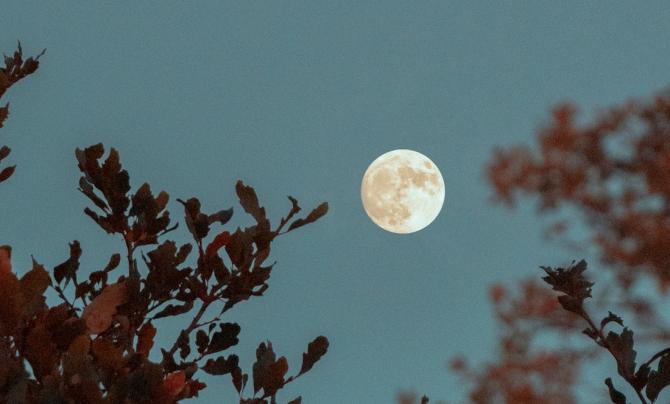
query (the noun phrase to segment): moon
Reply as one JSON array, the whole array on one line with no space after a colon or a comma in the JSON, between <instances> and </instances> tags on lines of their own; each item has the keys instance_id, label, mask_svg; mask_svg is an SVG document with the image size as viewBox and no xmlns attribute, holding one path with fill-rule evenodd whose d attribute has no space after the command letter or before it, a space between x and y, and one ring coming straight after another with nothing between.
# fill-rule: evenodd
<instances>
[{"instance_id":1,"label":"moon","mask_svg":"<svg viewBox=\"0 0 670 404\"><path fill-rule=\"evenodd\" d=\"M363 177L361 187L361 196L364 209L372 221L380 227L390 232L404 234L416 232L428 226L438 215L443 205L445 194L445 185L441 174L437 166L426 156L416 151L405 149L398 149L383 154L373 161L367 169Z\"/></svg>"}]
</instances>

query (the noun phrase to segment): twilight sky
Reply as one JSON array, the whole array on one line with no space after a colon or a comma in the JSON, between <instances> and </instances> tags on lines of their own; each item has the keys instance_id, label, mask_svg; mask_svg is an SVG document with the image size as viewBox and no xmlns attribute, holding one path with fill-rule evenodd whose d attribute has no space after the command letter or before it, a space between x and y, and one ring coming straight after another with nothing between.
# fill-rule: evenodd
<instances>
[{"instance_id":1,"label":"twilight sky","mask_svg":"<svg viewBox=\"0 0 670 404\"><path fill-rule=\"evenodd\" d=\"M669 83L668 2L510 2L491 6L488 2L318 1L225 1L57 2L3 0L0 10L0 50L10 52L20 38L28 55L47 48L40 70L7 93L12 113L1 133L1 143L10 145L19 170L0 190L0 243L14 246L14 267L23 272L29 268L30 255L50 267L67 258L69 240L80 239L83 249L82 266L85 271L101 269L111 253L121 250L121 241L105 234L81 211L88 201L75 190L79 177L73 149L100 142L118 148L135 187L145 181L170 193L173 216L182 221L182 209L174 200L198 195L207 211L235 206L233 225L251 224L235 200L234 185L238 178L255 187L271 218L278 218L290 207L285 195L294 195L306 210L328 200L331 212L322 220L277 240L272 257L278 261L265 296L237 306L228 319L242 324L241 344L234 349L249 372L257 344L266 338L297 368L306 343L319 334L329 336L331 349L315 369L279 395L283 403L301 393L305 403L389 403L401 388L422 391L435 398L457 399L464 390L444 366L451 356L462 353L475 362L492 358L496 331L488 302L487 285L536 275L538 265L559 265L577 257L541 240L541 225L530 203L513 212L492 204L482 170L494 146L528 142L554 103L572 99L588 112L636 96L648 96ZM400 235L383 232L368 219L360 203L360 180L369 163L385 151L405 147L426 154L440 168L446 184L445 206L435 222L419 233ZM204 380L211 386L195 402L231 402L233 390L228 377ZM173 323L158 323L158 336L174 338L179 328ZM174 234L177 241L186 242L185 229Z\"/></svg>"}]
</instances>

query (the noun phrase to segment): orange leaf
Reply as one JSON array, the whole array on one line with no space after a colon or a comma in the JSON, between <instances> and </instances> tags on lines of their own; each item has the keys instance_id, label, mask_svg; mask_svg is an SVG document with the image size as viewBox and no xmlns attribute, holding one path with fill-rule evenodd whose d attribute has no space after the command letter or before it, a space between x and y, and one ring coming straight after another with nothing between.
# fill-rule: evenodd
<instances>
[{"instance_id":1,"label":"orange leaf","mask_svg":"<svg viewBox=\"0 0 670 404\"><path fill-rule=\"evenodd\" d=\"M163 383L164 388L171 397L177 397L183 389L185 385L186 381L186 377L184 371L176 371L167 375Z\"/></svg>"},{"instance_id":2,"label":"orange leaf","mask_svg":"<svg viewBox=\"0 0 670 404\"><path fill-rule=\"evenodd\" d=\"M141 353L147 356L153 346L154 340L156 333L156 328L150 323L146 323L140 330L138 334L137 352Z\"/></svg>"},{"instance_id":3,"label":"orange leaf","mask_svg":"<svg viewBox=\"0 0 670 404\"><path fill-rule=\"evenodd\" d=\"M0 273L6 273L11 272L11 247L4 245L0 247Z\"/></svg>"},{"instance_id":4,"label":"orange leaf","mask_svg":"<svg viewBox=\"0 0 670 404\"><path fill-rule=\"evenodd\" d=\"M113 316L116 314L116 308L125 303L127 299L126 292L126 288L124 283L117 283L108 286L85 308L82 317L85 320L90 333L95 334L99 334L108 329L111 325Z\"/></svg>"}]
</instances>

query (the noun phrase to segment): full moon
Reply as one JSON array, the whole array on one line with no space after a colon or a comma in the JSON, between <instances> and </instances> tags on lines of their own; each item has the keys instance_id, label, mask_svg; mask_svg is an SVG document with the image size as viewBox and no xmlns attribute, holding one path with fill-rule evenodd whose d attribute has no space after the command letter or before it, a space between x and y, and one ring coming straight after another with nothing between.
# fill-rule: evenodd
<instances>
[{"instance_id":1,"label":"full moon","mask_svg":"<svg viewBox=\"0 0 670 404\"><path fill-rule=\"evenodd\" d=\"M390 151L381 155L370 164L362 179L361 192L362 203L367 214L373 222L382 228L390 232L403 234L416 232L428 226L438 215L443 205L445 194L445 188L442 176L436 165L426 156L415 151L404 149Z\"/></svg>"}]
</instances>

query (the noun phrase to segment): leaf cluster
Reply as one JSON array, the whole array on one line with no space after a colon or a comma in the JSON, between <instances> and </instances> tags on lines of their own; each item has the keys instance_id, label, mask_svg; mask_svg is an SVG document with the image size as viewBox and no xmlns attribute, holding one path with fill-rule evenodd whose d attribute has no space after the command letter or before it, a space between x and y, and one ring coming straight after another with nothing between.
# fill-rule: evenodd
<instances>
[{"instance_id":1,"label":"leaf cluster","mask_svg":"<svg viewBox=\"0 0 670 404\"><path fill-rule=\"evenodd\" d=\"M563 308L582 317L589 326L582 331L598 345L608 351L615 360L619 376L627 382L634 390L642 403L655 402L662 390L670 384L670 348L661 351L654 355L648 360L638 366L636 359L637 353L634 347L634 332L629 328L624 326L623 319L610 311L597 326L584 307L584 299L591 297L591 287L594 285L585 278L584 273L587 267L587 263L583 260L566 268L558 268L542 267L547 275L542 279L556 291L562 294L557 298ZM626 404L626 396L616 388L610 377L605 380L612 402L616 404ZM607 326L614 324L622 327L621 331L606 331ZM657 369L652 369L652 364L658 359Z\"/></svg>"},{"instance_id":2,"label":"leaf cluster","mask_svg":"<svg viewBox=\"0 0 670 404\"><path fill-rule=\"evenodd\" d=\"M165 236L178 228L168 209L169 195L163 191L155 193L146 182L133 191L128 173L122 166L119 154L113 147L107 154L101 143L74 152L81 175L79 190L92 204L83 210L102 230L122 240L122 248L96 269L84 275L79 267L83 251L79 241L72 241L65 261L48 270L34 259L30 270L19 278L11 265L11 246L0 246L0 293L4 301L0 308L0 402L22 403L55 402L118 403L170 403L197 396L207 385L198 378L202 373L229 377L241 404L275 403L278 391L310 370L328 350L328 338L319 336L309 343L298 371L290 376L287 358L277 355L270 341L259 343L251 373L252 387L246 388L250 377L240 366L238 356L230 352L240 341L241 325L224 320L224 314L243 301L263 296L275 264L268 264L272 243L277 237L316 221L327 213L329 204L323 203L303 217L297 217L302 210L295 198L289 196L290 208L274 227L252 187L238 180L235 188L241 207L253 220L252 226L225 229L233 214L233 207L206 213L196 197L178 201L183 208L185 227L194 242L179 245ZM6 58L6 68L0 71L0 84L8 86L35 71L38 58L22 60L20 47L13 58ZM164 347L155 347L161 321L166 318L179 318L184 326L172 342ZM50 288L58 296L59 304L49 305L45 296ZM299 396L290 403L302 401Z\"/></svg>"},{"instance_id":3,"label":"leaf cluster","mask_svg":"<svg viewBox=\"0 0 670 404\"><path fill-rule=\"evenodd\" d=\"M30 57L24 60L22 46L18 43L17 48L11 57L4 54L4 67L0 67L0 100L8 90L19 81L35 72L39 66L39 59L45 51L43 51L35 57ZM12 165L4 168L0 167L0 183L6 181L14 173L16 166ZM0 107L0 128L2 128L9 114L9 102ZM11 154L11 149L7 146L0 146L0 163Z\"/></svg>"}]
</instances>

